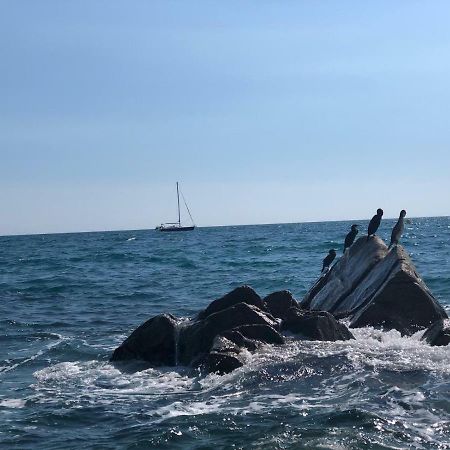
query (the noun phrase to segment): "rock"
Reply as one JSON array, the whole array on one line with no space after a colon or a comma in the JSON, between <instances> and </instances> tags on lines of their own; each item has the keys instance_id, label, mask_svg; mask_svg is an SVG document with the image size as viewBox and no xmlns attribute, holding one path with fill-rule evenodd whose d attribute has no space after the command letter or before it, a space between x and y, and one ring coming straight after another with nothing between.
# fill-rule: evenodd
<instances>
[{"instance_id":1,"label":"rock","mask_svg":"<svg viewBox=\"0 0 450 450\"><path fill-rule=\"evenodd\" d=\"M354 337L347 327L336 320L333 315L325 311L307 311L296 308L291 308L287 313L286 319L281 323L281 330L288 330L294 333L302 335L308 339L312 340L329 341L333 341L354 339Z\"/></svg>"},{"instance_id":2,"label":"rock","mask_svg":"<svg viewBox=\"0 0 450 450\"><path fill-rule=\"evenodd\" d=\"M434 298L417 273L411 260L401 245L393 246L390 251L381 239L375 236L367 240L366 236L357 240L333 267L330 271L319 279L301 302L301 306L314 310L324 310L330 312L337 318L347 317L351 319L350 327L372 326L387 329L396 329L402 333L409 335L428 326L439 318L447 318L447 314Z\"/></svg>"},{"instance_id":3,"label":"rock","mask_svg":"<svg viewBox=\"0 0 450 450\"><path fill-rule=\"evenodd\" d=\"M390 252L376 264L363 280L355 288L347 297L343 298L341 302L335 304L330 311L334 314L340 317L345 317L353 314L371 299L380 287L381 284L388 278L394 267L398 262L398 252L402 250L398 247Z\"/></svg>"},{"instance_id":4,"label":"rock","mask_svg":"<svg viewBox=\"0 0 450 450\"><path fill-rule=\"evenodd\" d=\"M290 291L285 290L271 293L264 299L264 303L266 310L270 312L273 316L279 318L284 319L288 309L295 306L298 307L298 303L293 297Z\"/></svg>"},{"instance_id":5,"label":"rock","mask_svg":"<svg viewBox=\"0 0 450 450\"><path fill-rule=\"evenodd\" d=\"M146 361L155 366L170 366L175 365L175 354L176 352L175 333L177 326L177 319L173 316L169 314L162 314L152 318L141 325L114 351L110 361L124 361L136 359Z\"/></svg>"},{"instance_id":6,"label":"rock","mask_svg":"<svg viewBox=\"0 0 450 450\"><path fill-rule=\"evenodd\" d=\"M392 247L390 254L385 263L389 262L390 270L381 270L375 271L367 286L374 285L373 278L382 281L377 290L372 287L369 291L372 295L362 302L363 306L353 315L350 325L351 328L367 326L380 327L386 329L396 329L404 335L410 335L429 326L434 322L443 318L447 318L447 314L435 299L425 284L419 277L409 257L401 246ZM387 275L383 279L375 274L379 272ZM391 259L396 260L393 265Z\"/></svg>"},{"instance_id":7,"label":"rock","mask_svg":"<svg viewBox=\"0 0 450 450\"><path fill-rule=\"evenodd\" d=\"M231 329L233 330L228 330L222 333L221 335L235 344L241 348L245 348L251 352L256 350L259 344L255 340L249 339L241 334L237 329Z\"/></svg>"},{"instance_id":8,"label":"rock","mask_svg":"<svg viewBox=\"0 0 450 450\"><path fill-rule=\"evenodd\" d=\"M228 373L241 366L244 364L244 358L241 352L241 348L232 341L220 335L215 337L210 351L207 355L200 358L196 361L198 365L209 373L217 373L221 375Z\"/></svg>"},{"instance_id":9,"label":"rock","mask_svg":"<svg viewBox=\"0 0 450 450\"><path fill-rule=\"evenodd\" d=\"M211 351L213 351L225 353L236 353L236 354L240 353L241 349L241 347L239 346L231 340L230 340L223 336L219 335L214 338L214 340L211 349Z\"/></svg>"},{"instance_id":10,"label":"rock","mask_svg":"<svg viewBox=\"0 0 450 450\"><path fill-rule=\"evenodd\" d=\"M421 340L426 341L429 345L434 346L447 346L450 342L450 319L442 320L442 319L435 322L426 330L421 339Z\"/></svg>"},{"instance_id":11,"label":"rock","mask_svg":"<svg viewBox=\"0 0 450 450\"><path fill-rule=\"evenodd\" d=\"M267 325L254 324L252 325L242 325L230 331L236 331L243 335L246 338L270 344L275 344L279 345L284 343L285 341L283 336L271 326Z\"/></svg>"},{"instance_id":12,"label":"rock","mask_svg":"<svg viewBox=\"0 0 450 450\"><path fill-rule=\"evenodd\" d=\"M204 319L211 315L220 311L226 309L239 303L244 303L255 306L262 310L264 309L264 304L260 296L249 286L244 285L237 288L220 298L211 302L207 308L199 314L199 319Z\"/></svg>"},{"instance_id":13,"label":"rock","mask_svg":"<svg viewBox=\"0 0 450 450\"><path fill-rule=\"evenodd\" d=\"M352 292L378 262L384 258L387 253L388 248L379 237L375 236L367 240L367 236L359 238L329 271L323 276L318 281L306 295L301 304L303 307L315 310L322 310L329 311L334 308L347 296Z\"/></svg>"},{"instance_id":14,"label":"rock","mask_svg":"<svg viewBox=\"0 0 450 450\"><path fill-rule=\"evenodd\" d=\"M209 373L216 373L222 375L229 373L238 368L244 365L244 361L240 355L231 353L225 353L213 351L206 356L205 361L203 365Z\"/></svg>"},{"instance_id":15,"label":"rock","mask_svg":"<svg viewBox=\"0 0 450 450\"><path fill-rule=\"evenodd\" d=\"M278 322L269 314L262 311L255 306L244 303L238 303L238 304L210 315L206 319L197 321L181 329L179 337L178 349L179 359L180 363L187 365L200 355L208 352L211 348L214 338L218 335L228 330L231 330L242 325L257 324L270 326L273 328L278 326Z\"/></svg>"}]
</instances>

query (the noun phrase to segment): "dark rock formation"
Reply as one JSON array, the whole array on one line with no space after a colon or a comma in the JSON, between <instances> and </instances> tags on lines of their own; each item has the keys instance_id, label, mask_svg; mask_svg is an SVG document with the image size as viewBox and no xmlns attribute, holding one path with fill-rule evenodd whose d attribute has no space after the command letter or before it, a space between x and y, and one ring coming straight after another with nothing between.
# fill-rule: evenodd
<instances>
[{"instance_id":1,"label":"dark rock formation","mask_svg":"<svg viewBox=\"0 0 450 450\"><path fill-rule=\"evenodd\" d=\"M239 354L230 353L226 353L211 351L206 357L203 363L203 367L207 370L208 373L216 373L222 375L231 372L236 369L244 365L244 361Z\"/></svg>"},{"instance_id":2,"label":"dark rock formation","mask_svg":"<svg viewBox=\"0 0 450 450\"><path fill-rule=\"evenodd\" d=\"M447 317L446 313L434 298L429 290L418 275L409 257L400 245L394 247L389 251L383 241L376 236L369 239L359 238L333 267L328 274L320 278L302 301L302 306L315 310L324 310L330 312L338 318L349 317L351 321L350 327L372 326L387 329L396 329L402 333L409 335L428 326L436 320Z\"/></svg>"},{"instance_id":3,"label":"dark rock formation","mask_svg":"<svg viewBox=\"0 0 450 450\"><path fill-rule=\"evenodd\" d=\"M199 319L204 319L213 314L230 307L235 305L239 303L244 303L258 307L260 309L264 309L264 304L260 296L249 286L244 285L237 288L220 298L211 302L207 308L199 314Z\"/></svg>"},{"instance_id":4,"label":"dark rock formation","mask_svg":"<svg viewBox=\"0 0 450 450\"><path fill-rule=\"evenodd\" d=\"M211 348L214 338L218 335L228 330L231 330L242 325L250 325L254 324L265 325L276 328L279 324L271 315L262 311L255 306L244 303L238 303L238 304L210 315L203 320L196 321L181 329L180 333L178 346L179 352L179 363L187 365L200 355L208 352Z\"/></svg>"},{"instance_id":5,"label":"dark rock formation","mask_svg":"<svg viewBox=\"0 0 450 450\"><path fill-rule=\"evenodd\" d=\"M242 335L237 329L232 329L234 330L229 330L222 333L221 335L238 346L238 347L242 349L244 348L250 351L255 351L258 347L258 342L254 340L248 338Z\"/></svg>"},{"instance_id":6,"label":"dark rock formation","mask_svg":"<svg viewBox=\"0 0 450 450\"><path fill-rule=\"evenodd\" d=\"M298 303L293 297L290 291L285 290L275 292L265 297L264 302L265 308L275 317L279 318L284 319L289 308L294 307L298 307Z\"/></svg>"},{"instance_id":7,"label":"dark rock formation","mask_svg":"<svg viewBox=\"0 0 450 450\"><path fill-rule=\"evenodd\" d=\"M248 351L255 351L262 343L282 345L286 339L278 332L284 329L311 340L332 341L354 339L352 333L336 319L346 317L351 319L351 327L372 326L398 330L404 334L411 334L421 329L429 327L422 339L432 345L447 345L450 341L450 323L445 312L432 295L417 273L409 257L401 246L397 245L389 251L381 239L375 236L368 239L364 237L357 240L332 268L317 281L299 305L288 290L272 293L263 300L251 287L243 286L214 301L194 319L180 324L171 314L158 315L138 327L113 353L111 361L143 360L155 366L180 364L203 368L210 372L227 373L243 365Z\"/></svg>"},{"instance_id":8,"label":"dark rock formation","mask_svg":"<svg viewBox=\"0 0 450 450\"><path fill-rule=\"evenodd\" d=\"M446 313L433 296L425 284L418 275L409 257L401 246L395 246L385 260L391 268L389 272L383 269L378 271L384 274L388 272L387 278L378 277L382 283L372 295L353 316L350 327L372 326L398 330L403 334L410 335L428 326L439 319L447 317ZM393 265L391 259L396 260Z\"/></svg>"},{"instance_id":9,"label":"dark rock formation","mask_svg":"<svg viewBox=\"0 0 450 450\"><path fill-rule=\"evenodd\" d=\"M307 311L296 308L291 308L288 312L286 317L281 324L281 329L290 331L296 334L300 334L306 338L311 340L332 341L355 339L347 327L336 320L333 315L325 311Z\"/></svg>"},{"instance_id":10,"label":"dark rock formation","mask_svg":"<svg viewBox=\"0 0 450 450\"><path fill-rule=\"evenodd\" d=\"M231 340L226 338L226 337L220 335L215 337L212 345L210 351L220 352L225 353L235 353L237 354L241 352L241 347L235 343Z\"/></svg>"},{"instance_id":11,"label":"dark rock formation","mask_svg":"<svg viewBox=\"0 0 450 450\"><path fill-rule=\"evenodd\" d=\"M153 317L138 327L114 352L110 361L144 360L156 366L170 366L175 364L176 345L175 338L175 332L177 325L177 321L175 317L169 314L164 314Z\"/></svg>"},{"instance_id":12,"label":"dark rock formation","mask_svg":"<svg viewBox=\"0 0 450 450\"><path fill-rule=\"evenodd\" d=\"M253 324L255 325L242 325L230 331L236 331L243 335L246 338L270 344L276 344L280 345L285 343L283 336L271 326L265 325Z\"/></svg>"},{"instance_id":13,"label":"dark rock formation","mask_svg":"<svg viewBox=\"0 0 450 450\"><path fill-rule=\"evenodd\" d=\"M426 330L421 339L427 343L432 346L447 346L450 342L450 319L442 320L442 319L435 322Z\"/></svg>"}]
</instances>

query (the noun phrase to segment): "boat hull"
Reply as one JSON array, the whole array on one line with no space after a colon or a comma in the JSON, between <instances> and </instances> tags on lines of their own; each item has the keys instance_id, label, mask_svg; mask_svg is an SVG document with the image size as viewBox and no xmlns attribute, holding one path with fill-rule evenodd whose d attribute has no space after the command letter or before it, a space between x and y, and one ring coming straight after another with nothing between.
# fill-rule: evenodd
<instances>
[{"instance_id":1,"label":"boat hull","mask_svg":"<svg viewBox=\"0 0 450 450\"><path fill-rule=\"evenodd\" d=\"M195 226L185 226L183 227L158 227L157 230L161 232L172 232L187 231L191 231L195 229Z\"/></svg>"}]
</instances>

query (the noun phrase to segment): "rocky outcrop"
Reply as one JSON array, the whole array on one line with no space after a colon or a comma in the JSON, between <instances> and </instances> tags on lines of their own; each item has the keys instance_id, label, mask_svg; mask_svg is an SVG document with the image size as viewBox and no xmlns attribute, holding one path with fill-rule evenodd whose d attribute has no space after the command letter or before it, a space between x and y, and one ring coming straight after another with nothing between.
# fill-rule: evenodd
<instances>
[{"instance_id":1,"label":"rocky outcrop","mask_svg":"<svg viewBox=\"0 0 450 450\"><path fill-rule=\"evenodd\" d=\"M289 291L280 291L269 295L263 301L255 291L247 286L242 286L210 304L202 313L192 320L181 322L169 314L158 315L138 327L113 353L111 361L143 360L154 366L188 365L221 374L226 373L243 365L249 352L255 352L262 344L279 345L285 344L285 339L279 331L282 317L285 321L285 328L295 332L296 327L301 330L302 335L310 339L331 340L346 338L341 325L327 313L319 314L302 311ZM295 315L292 310L303 316Z\"/></svg>"},{"instance_id":2,"label":"rocky outcrop","mask_svg":"<svg viewBox=\"0 0 450 450\"><path fill-rule=\"evenodd\" d=\"M173 316L169 314L162 314L152 318L141 325L114 351L110 361L114 362L119 361L142 360L156 366L168 366L175 365L176 353L176 344L175 339L177 324L177 319Z\"/></svg>"},{"instance_id":3,"label":"rocky outcrop","mask_svg":"<svg viewBox=\"0 0 450 450\"><path fill-rule=\"evenodd\" d=\"M388 252L388 248L380 238L375 236L367 240L366 237L359 238L344 254L334 266L324 276L320 277L318 281L306 295L301 303L303 307L315 310L333 311L362 281L378 262L382 260Z\"/></svg>"},{"instance_id":4,"label":"rocky outcrop","mask_svg":"<svg viewBox=\"0 0 450 450\"><path fill-rule=\"evenodd\" d=\"M281 324L281 329L289 331L296 334L300 334L305 338L310 340L331 341L336 341L354 339L354 337L344 324L337 321L331 313L324 311L308 311L299 309L294 307L289 310L285 318Z\"/></svg>"},{"instance_id":5,"label":"rocky outcrop","mask_svg":"<svg viewBox=\"0 0 450 450\"><path fill-rule=\"evenodd\" d=\"M326 310L338 318L350 318L350 328L370 326L386 329L395 329L404 334L409 335L427 327L432 323L447 316L444 310L434 298L425 284L418 275L410 258L400 245L393 247L389 250L382 240L376 236L369 239L365 237L358 239L328 273L319 279L303 300L301 305L312 310Z\"/></svg>"},{"instance_id":6,"label":"rocky outcrop","mask_svg":"<svg viewBox=\"0 0 450 450\"><path fill-rule=\"evenodd\" d=\"M255 306L244 303L238 303L233 306L219 311L208 316L203 320L194 321L180 330L178 346L178 357L181 364L187 365L203 354L207 353L211 348L214 338L218 335L228 330L232 330L243 325L265 325L273 328L278 326L278 322L270 314L266 313Z\"/></svg>"},{"instance_id":7,"label":"rocky outcrop","mask_svg":"<svg viewBox=\"0 0 450 450\"><path fill-rule=\"evenodd\" d=\"M284 319L288 310L292 307L299 307L298 303L293 297L291 292L287 290L279 291L270 294L264 298L264 305L265 309L271 313L274 317Z\"/></svg>"},{"instance_id":8,"label":"rocky outcrop","mask_svg":"<svg viewBox=\"0 0 450 450\"><path fill-rule=\"evenodd\" d=\"M450 342L450 320L448 319L442 320L442 319L435 322L426 330L422 336L421 340L426 342L432 346L447 346Z\"/></svg>"},{"instance_id":9,"label":"rocky outcrop","mask_svg":"<svg viewBox=\"0 0 450 450\"><path fill-rule=\"evenodd\" d=\"M154 366L183 364L222 374L227 373L243 365L248 355L263 344L282 345L286 339L279 331L289 331L304 339L324 341L336 341L354 339L353 335L345 325L339 322L339 318L348 318L351 328L369 326L398 330L403 334L409 335L421 329L429 327L422 339L432 345L447 345L450 341L450 322L446 314L417 273L410 258L400 245L389 248L376 236L368 239L364 237L356 241L327 273L321 276L299 304L288 290L275 292L262 299L250 286L242 286L214 301L194 319L180 323L174 316L167 314L158 315L138 327L113 353L111 361L143 360Z\"/></svg>"}]
</instances>

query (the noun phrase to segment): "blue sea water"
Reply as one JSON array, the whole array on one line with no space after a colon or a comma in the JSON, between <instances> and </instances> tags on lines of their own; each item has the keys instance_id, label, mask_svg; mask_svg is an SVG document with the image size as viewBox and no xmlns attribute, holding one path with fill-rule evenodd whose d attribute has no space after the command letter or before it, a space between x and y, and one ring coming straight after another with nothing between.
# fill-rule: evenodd
<instances>
[{"instance_id":1,"label":"blue sea water","mask_svg":"<svg viewBox=\"0 0 450 450\"><path fill-rule=\"evenodd\" d=\"M331 247L340 249L351 222L317 223L201 228L189 233L159 233L153 230L5 237L0 237L0 448L41 449L142 449L151 448L184 449L232 448L429 449L450 449L450 347L430 347L420 342L420 332L411 337L402 337L395 331L383 332L369 328L354 330L357 340L344 342L306 342L292 338L283 348L267 346L249 357L248 364L228 375L200 375L182 367L149 369L134 373L121 372L107 361L113 350L138 325L157 313L170 312L179 317L192 316L211 301L241 284L250 284L263 296L277 290L288 289L300 300L320 272L322 259ZM409 219L402 241L426 283L446 310L450 311L450 217ZM384 220L378 234L387 240L394 221ZM363 230L367 221L359 221Z\"/></svg>"}]
</instances>

